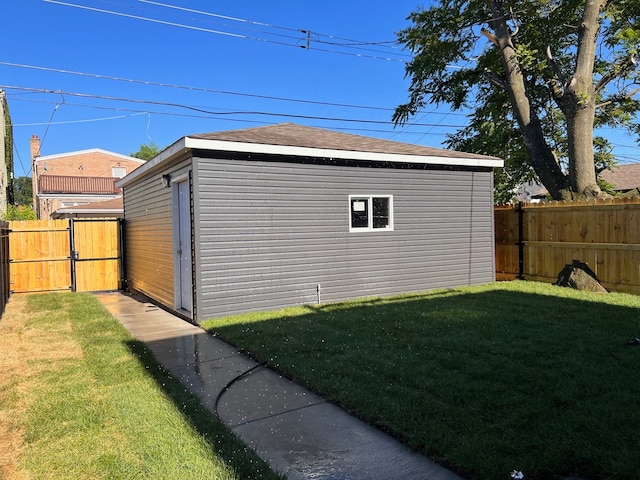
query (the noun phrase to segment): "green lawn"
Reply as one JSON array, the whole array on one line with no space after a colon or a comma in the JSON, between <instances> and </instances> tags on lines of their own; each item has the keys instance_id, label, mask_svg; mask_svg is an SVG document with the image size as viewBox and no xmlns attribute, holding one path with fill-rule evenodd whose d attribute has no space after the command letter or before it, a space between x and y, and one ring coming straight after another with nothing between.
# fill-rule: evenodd
<instances>
[{"instance_id":1,"label":"green lawn","mask_svg":"<svg viewBox=\"0 0 640 480\"><path fill-rule=\"evenodd\" d=\"M640 297L620 294L590 294L533 282L511 282L380 299L368 299L340 304L293 308L275 312L249 314L206 321L205 327L371 423L401 439L405 444L473 479L508 479L511 471L520 469L527 479L555 479L575 473L588 478L636 479L640 470L640 380L640 348L626 344L640 335Z\"/></svg>"},{"instance_id":2,"label":"green lawn","mask_svg":"<svg viewBox=\"0 0 640 480\"><path fill-rule=\"evenodd\" d=\"M0 479L214 479L219 480L278 479L259 458L246 448L211 414L200 406L197 400L155 362L150 353L127 332L90 294L55 293L13 297L0 324L0 436Z\"/></svg>"}]
</instances>

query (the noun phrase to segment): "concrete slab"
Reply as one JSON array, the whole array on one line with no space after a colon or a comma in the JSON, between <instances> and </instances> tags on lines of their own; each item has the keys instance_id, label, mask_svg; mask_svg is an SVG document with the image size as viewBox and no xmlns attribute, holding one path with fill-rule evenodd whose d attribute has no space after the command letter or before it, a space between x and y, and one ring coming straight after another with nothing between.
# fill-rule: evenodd
<instances>
[{"instance_id":1,"label":"concrete slab","mask_svg":"<svg viewBox=\"0 0 640 480\"><path fill-rule=\"evenodd\" d=\"M215 400L233 379L240 376L245 372L255 366L255 362L244 356L232 356L213 361L198 363L194 365L186 366L178 366L168 367L169 371L185 385L190 387L193 393L199 396L213 412Z\"/></svg>"},{"instance_id":2,"label":"concrete slab","mask_svg":"<svg viewBox=\"0 0 640 480\"><path fill-rule=\"evenodd\" d=\"M412 452L399 442L349 415L341 409L254 361L231 346L183 320L151 304L141 297L118 293L103 293L95 295L109 311L139 340L144 342L156 359L189 389L237 435L275 470L284 473L291 479L341 480L346 479L460 480L459 476L416 453Z\"/></svg>"},{"instance_id":3,"label":"concrete slab","mask_svg":"<svg viewBox=\"0 0 640 480\"><path fill-rule=\"evenodd\" d=\"M263 419L277 416L283 413L325 402L323 398L294 383L271 370L260 366L249 375L237 382L221 396L218 406L218 415L226 425L233 427Z\"/></svg>"},{"instance_id":4,"label":"concrete slab","mask_svg":"<svg viewBox=\"0 0 640 480\"><path fill-rule=\"evenodd\" d=\"M236 434L262 457L268 457L272 468L283 473L290 479L315 479L384 480L393 479L414 480L437 479L448 480L459 478L451 472L415 453L385 434L348 415L337 406L325 402L245 424L232 429Z\"/></svg>"},{"instance_id":5,"label":"concrete slab","mask_svg":"<svg viewBox=\"0 0 640 480\"><path fill-rule=\"evenodd\" d=\"M167 338L153 339L153 334L146 335L148 346L157 358L162 358L164 367L170 367L175 365L182 366L191 366L200 363L241 355L237 349L222 341L213 339L205 332L198 328L197 334L191 335L180 335Z\"/></svg>"}]
</instances>

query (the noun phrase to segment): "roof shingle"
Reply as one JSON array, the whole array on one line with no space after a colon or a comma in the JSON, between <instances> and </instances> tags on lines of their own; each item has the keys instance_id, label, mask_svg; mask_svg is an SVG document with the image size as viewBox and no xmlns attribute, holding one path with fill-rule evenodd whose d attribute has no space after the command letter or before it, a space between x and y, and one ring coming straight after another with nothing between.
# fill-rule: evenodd
<instances>
[{"instance_id":1,"label":"roof shingle","mask_svg":"<svg viewBox=\"0 0 640 480\"><path fill-rule=\"evenodd\" d=\"M613 184L616 190L623 191L628 191L640 187L640 163L632 164L616 166L601 172L599 177L607 182Z\"/></svg>"},{"instance_id":2,"label":"roof shingle","mask_svg":"<svg viewBox=\"0 0 640 480\"><path fill-rule=\"evenodd\" d=\"M283 123L276 125L218 132L188 135L192 138L233 142L298 147L391 154L428 156L454 158L493 159L497 158L474 154L422 146L333 131L289 123Z\"/></svg>"}]
</instances>

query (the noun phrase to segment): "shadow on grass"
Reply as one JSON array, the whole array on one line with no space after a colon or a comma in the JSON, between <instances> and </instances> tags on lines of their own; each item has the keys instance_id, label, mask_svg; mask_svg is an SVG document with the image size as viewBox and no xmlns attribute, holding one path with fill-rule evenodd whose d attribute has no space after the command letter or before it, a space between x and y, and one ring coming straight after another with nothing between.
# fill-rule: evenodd
<instances>
[{"instance_id":1,"label":"shadow on grass","mask_svg":"<svg viewBox=\"0 0 640 480\"><path fill-rule=\"evenodd\" d=\"M387 299L372 299L342 304L304 307L265 314L254 314L204 322L206 328L248 353L405 442L409 446L474 478L506 478L513 469L523 470L529 479L556 479L576 473L591 478L635 479L640 468L638 435L640 384L636 379L640 349L626 343L640 335L640 302L632 297L584 295L552 287L521 286L525 291L504 289L444 291Z\"/></svg>"},{"instance_id":2,"label":"shadow on grass","mask_svg":"<svg viewBox=\"0 0 640 480\"><path fill-rule=\"evenodd\" d=\"M126 345L135 358L142 364L150 376L195 430L204 437L216 455L225 461L234 471L238 479L271 479L275 480L284 478L272 472L269 468L252 450L248 448L240 441L219 421L217 417L202 405L199 399L182 385L170 372L157 362L152 352L142 341L128 341Z\"/></svg>"}]
</instances>

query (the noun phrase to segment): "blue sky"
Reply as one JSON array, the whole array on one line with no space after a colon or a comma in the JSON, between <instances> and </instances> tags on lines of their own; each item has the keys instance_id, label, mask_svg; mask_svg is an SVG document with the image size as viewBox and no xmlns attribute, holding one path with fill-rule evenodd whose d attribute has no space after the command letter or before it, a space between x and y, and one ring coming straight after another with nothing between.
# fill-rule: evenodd
<instances>
[{"instance_id":1,"label":"blue sky","mask_svg":"<svg viewBox=\"0 0 640 480\"><path fill-rule=\"evenodd\" d=\"M42 156L97 147L126 155L152 141L163 147L189 134L291 122L394 140L439 147L447 134L466 123L463 114L430 108L413 119L414 125L396 129L390 122L394 107L407 100L408 81L404 77L404 62L410 57L393 44L396 32L408 25L406 16L425 2L414 0L326 0L319 2L236 0L207 1L187 0L14 0L3 3L3 27L0 31L0 87L6 91L14 128L16 176L30 175L29 138L35 133L42 139ZM622 136L615 140L617 153L630 160L640 161L633 139Z\"/></svg>"}]
</instances>

